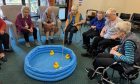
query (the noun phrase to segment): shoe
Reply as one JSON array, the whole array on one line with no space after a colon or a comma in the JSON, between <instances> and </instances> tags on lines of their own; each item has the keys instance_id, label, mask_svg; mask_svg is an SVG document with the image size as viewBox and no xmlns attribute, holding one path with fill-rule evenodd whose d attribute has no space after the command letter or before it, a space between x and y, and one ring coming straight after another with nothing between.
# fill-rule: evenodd
<instances>
[{"instance_id":1,"label":"shoe","mask_svg":"<svg viewBox=\"0 0 140 84\"><path fill-rule=\"evenodd\" d=\"M31 47L29 42L27 42L25 43L26 47L29 47L27 48Z\"/></svg>"},{"instance_id":2,"label":"shoe","mask_svg":"<svg viewBox=\"0 0 140 84\"><path fill-rule=\"evenodd\" d=\"M5 52L13 52L13 50L11 49L4 49Z\"/></svg>"},{"instance_id":3,"label":"shoe","mask_svg":"<svg viewBox=\"0 0 140 84\"><path fill-rule=\"evenodd\" d=\"M7 62L7 58L5 56L1 58L0 59L2 62Z\"/></svg>"},{"instance_id":4,"label":"shoe","mask_svg":"<svg viewBox=\"0 0 140 84\"><path fill-rule=\"evenodd\" d=\"M85 49L87 49L89 47L85 44L84 43L82 47Z\"/></svg>"},{"instance_id":5,"label":"shoe","mask_svg":"<svg viewBox=\"0 0 140 84\"><path fill-rule=\"evenodd\" d=\"M34 42L34 44L38 46L41 45L36 39Z\"/></svg>"},{"instance_id":6,"label":"shoe","mask_svg":"<svg viewBox=\"0 0 140 84\"><path fill-rule=\"evenodd\" d=\"M49 44L49 40L46 40L45 44Z\"/></svg>"},{"instance_id":7,"label":"shoe","mask_svg":"<svg viewBox=\"0 0 140 84\"><path fill-rule=\"evenodd\" d=\"M64 40L64 44L68 44L68 40Z\"/></svg>"},{"instance_id":8,"label":"shoe","mask_svg":"<svg viewBox=\"0 0 140 84\"><path fill-rule=\"evenodd\" d=\"M86 72L88 72L94 69L89 68L85 68Z\"/></svg>"},{"instance_id":9,"label":"shoe","mask_svg":"<svg viewBox=\"0 0 140 84\"><path fill-rule=\"evenodd\" d=\"M82 53L81 56L86 57L91 57L91 54L89 53Z\"/></svg>"},{"instance_id":10,"label":"shoe","mask_svg":"<svg viewBox=\"0 0 140 84\"><path fill-rule=\"evenodd\" d=\"M68 45L71 45L72 43L72 41L70 41L69 40Z\"/></svg>"},{"instance_id":11,"label":"shoe","mask_svg":"<svg viewBox=\"0 0 140 84\"><path fill-rule=\"evenodd\" d=\"M54 43L54 40L52 39L50 39L51 43Z\"/></svg>"}]
</instances>

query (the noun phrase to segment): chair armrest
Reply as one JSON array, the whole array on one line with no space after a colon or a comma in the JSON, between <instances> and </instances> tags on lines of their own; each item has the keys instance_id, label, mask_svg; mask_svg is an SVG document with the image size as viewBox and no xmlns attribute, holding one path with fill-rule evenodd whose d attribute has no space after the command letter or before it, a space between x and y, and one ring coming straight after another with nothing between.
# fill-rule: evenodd
<instances>
[{"instance_id":1,"label":"chair armrest","mask_svg":"<svg viewBox=\"0 0 140 84\"><path fill-rule=\"evenodd\" d=\"M140 66L134 65L132 66L135 68L140 69Z\"/></svg>"},{"instance_id":2,"label":"chair armrest","mask_svg":"<svg viewBox=\"0 0 140 84\"><path fill-rule=\"evenodd\" d=\"M7 26L6 31L9 35L9 29L11 31L12 35L12 39L15 39L17 43L18 36L17 31L15 24L14 24L10 21L9 20L5 20Z\"/></svg>"},{"instance_id":3,"label":"chair armrest","mask_svg":"<svg viewBox=\"0 0 140 84\"><path fill-rule=\"evenodd\" d=\"M11 21L5 20L4 20L6 24L6 33L10 34L9 33L9 29L12 28L13 23Z\"/></svg>"}]
</instances>

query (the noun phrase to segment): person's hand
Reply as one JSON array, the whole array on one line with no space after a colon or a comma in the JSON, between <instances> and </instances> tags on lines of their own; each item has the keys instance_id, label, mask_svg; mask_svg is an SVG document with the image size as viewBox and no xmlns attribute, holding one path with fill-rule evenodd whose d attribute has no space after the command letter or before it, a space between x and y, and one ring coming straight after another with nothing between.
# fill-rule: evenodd
<instances>
[{"instance_id":1,"label":"person's hand","mask_svg":"<svg viewBox=\"0 0 140 84\"><path fill-rule=\"evenodd\" d=\"M114 50L117 51L119 47L119 45L118 45L114 47L110 50Z\"/></svg>"},{"instance_id":2,"label":"person's hand","mask_svg":"<svg viewBox=\"0 0 140 84\"><path fill-rule=\"evenodd\" d=\"M104 37L105 32L106 34L107 29L105 28L103 28L100 34L100 37Z\"/></svg>"},{"instance_id":3,"label":"person's hand","mask_svg":"<svg viewBox=\"0 0 140 84\"><path fill-rule=\"evenodd\" d=\"M76 23L72 26L77 26L79 24L77 23Z\"/></svg>"},{"instance_id":4,"label":"person's hand","mask_svg":"<svg viewBox=\"0 0 140 84\"><path fill-rule=\"evenodd\" d=\"M32 34L33 30L31 27L30 29L27 30L30 31Z\"/></svg>"},{"instance_id":5,"label":"person's hand","mask_svg":"<svg viewBox=\"0 0 140 84\"><path fill-rule=\"evenodd\" d=\"M115 40L120 37L119 36L118 34L117 34L114 35L113 36L112 34L111 39Z\"/></svg>"},{"instance_id":6,"label":"person's hand","mask_svg":"<svg viewBox=\"0 0 140 84\"><path fill-rule=\"evenodd\" d=\"M66 27L62 30L65 32L66 28Z\"/></svg>"},{"instance_id":7,"label":"person's hand","mask_svg":"<svg viewBox=\"0 0 140 84\"><path fill-rule=\"evenodd\" d=\"M26 24L25 29L28 29L30 27L27 25Z\"/></svg>"},{"instance_id":8,"label":"person's hand","mask_svg":"<svg viewBox=\"0 0 140 84\"><path fill-rule=\"evenodd\" d=\"M95 29L97 27L95 26L91 26L92 29Z\"/></svg>"},{"instance_id":9,"label":"person's hand","mask_svg":"<svg viewBox=\"0 0 140 84\"><path fill-rule=\"evenodd\" d=\"M55 25L55 23L53 22L50 24Z\"/></svg>"},{"instance_id":10,"label":"person's hand","mask_svg":"<svg viewBox=\"0 0 140 84\"><path fill-rule=\"evenodd\" d=\"M116 51L116 50L111 49L110 51L110 55L111 54L115 55Z\"/></svg>"},{"instance_id":11,"label":"person's hand","mask_svg":"<svg viewBox=\"0 0 140 84\"><path fill-rule=\"evenodd\" d=\"M2 30L0 30L0 34L3 35L4 33L4 31Z\"/></svg>"},{"instance_id":12,"label":"person's hand","mask_svg":"<svg viewBox=\"0 0 140 84\"><path fill-rule=\"evenodd\" d=\"M110 51L110 55L111 54L115 55L119 57L123 55L115 50L111 49Z\"/></svg>"}]
</instances>

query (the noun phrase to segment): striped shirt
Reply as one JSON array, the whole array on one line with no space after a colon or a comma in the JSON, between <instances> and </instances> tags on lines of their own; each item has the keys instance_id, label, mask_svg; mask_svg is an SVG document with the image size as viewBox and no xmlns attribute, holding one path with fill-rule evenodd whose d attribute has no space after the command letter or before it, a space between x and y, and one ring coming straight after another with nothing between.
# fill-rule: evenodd
<instances>
[{"instance_id":1,"label":"striped shirt","mask_svg":"<svg viewBox=\"0 0 140 84\"><path fill-rule=\"evenodd\" d=\"M134 42L130 41L126 41L124 45L124 51L125 51L123 55L122 52L120 52L121 50L122 49L117 49L119 50L117 51L122 54L120 57L115 55L114 58L116 61L122 61L129 64L133 64L134 62L135 48L136 46Z\"/></svg>"}]
</instances>

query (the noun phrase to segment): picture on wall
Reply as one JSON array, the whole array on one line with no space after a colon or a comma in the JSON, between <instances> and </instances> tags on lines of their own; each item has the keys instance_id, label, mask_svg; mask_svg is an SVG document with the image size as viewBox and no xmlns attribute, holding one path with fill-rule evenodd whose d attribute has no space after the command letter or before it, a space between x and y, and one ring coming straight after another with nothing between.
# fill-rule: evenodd
<instances>
[{"instance_id":1,"label":"picture on wall","mask_svg":"<svg viewBox=\"0 0 140 84\"><path fill-rule=\"evenodd\" d=\"M81 6L83 2L83 0L79 0L79 6Z\"/></svg>"}]
</instances>

